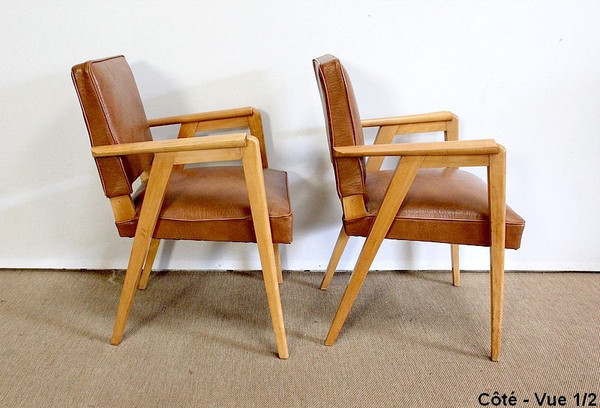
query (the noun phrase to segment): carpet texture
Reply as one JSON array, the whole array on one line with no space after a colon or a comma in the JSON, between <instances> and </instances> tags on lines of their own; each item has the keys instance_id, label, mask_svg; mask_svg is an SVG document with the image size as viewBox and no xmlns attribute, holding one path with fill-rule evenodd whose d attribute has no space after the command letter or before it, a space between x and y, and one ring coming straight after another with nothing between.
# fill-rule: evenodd
<instances>
[{"instance_id":1,"label":"carpet texture","mask_svg":"<svg viewBox=\"0 0 600 408\"><path fill-rule=\"evenodd\" d=\"M253 272L192 272L176 271L154 274L146 291L138 291L121 346L109 345L124 272L1 270L0 275L0 407L472 407L477 407L480 393L515 393L521 406L538 406L533 392L567 396L569 406L575 406L574 393L600 393L600 273L508 273L506 277L502 360L497 363L489 361L489 274L463 272L461 288L450 285L450 272L372 272L368 277L334 347L327 347L322 344L350 274L337 273L328 292L318 290L322 273L287 272L281 290L290 356L285 362L275 357L276 348L260 273Z\"/></svg>"}]
</instances>

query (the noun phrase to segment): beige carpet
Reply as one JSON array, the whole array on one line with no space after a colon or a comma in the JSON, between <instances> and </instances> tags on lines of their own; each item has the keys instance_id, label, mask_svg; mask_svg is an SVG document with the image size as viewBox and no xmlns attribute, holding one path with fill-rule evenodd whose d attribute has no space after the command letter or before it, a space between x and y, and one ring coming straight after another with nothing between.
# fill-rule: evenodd
<instances>
[{"instance_id":1,"label":"beige carpet","mask_svg":"<svg viewBox=\"0 0 600 408\"><path fill-rule=\"evenodd\" d=\"M480 393L516 393L520 407L537 406L533 392L566 395L570 406L574 406L574 393L600 393L600 274L566 273L508 273L506 278L503 352L499 364L489 361L489 294L487 273L463 273L462 288L451 287L449 273L423 272L371 272L334 347L321 345L350 274L336 274L329 292L317 290L322 273L288 272L281 290L291 358L285 361L275 358L275 345L260 274L233 272L173 272L154 274L147 290L137 294L123 343L118 348L108 344L123 276L122 272L36 271L1 270L0 275L0 407L355 407L477 407Z\"/></svg>"}]
</instances>

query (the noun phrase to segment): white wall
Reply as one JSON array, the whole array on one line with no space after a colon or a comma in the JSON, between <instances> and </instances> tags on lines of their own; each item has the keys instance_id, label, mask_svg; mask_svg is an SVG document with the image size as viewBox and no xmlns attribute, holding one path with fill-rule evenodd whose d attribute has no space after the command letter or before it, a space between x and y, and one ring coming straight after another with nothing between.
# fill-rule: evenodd
<instances>
[{"instance_id":1,"label":"white wall","mask_svg":"<svg viewBox=\"0 0 600 408\"><path fill-rule=\"evenodd\" d=\"M507 252L506 269L543 270L600 270L599 162L600 144L600 2L447 2L337 1L297 2L233 1L110 2L6 1L0 3L0 153L0 267L87 268L125 268L131 241L117 236L109 204L102 193L70 75L70 66L85 60L118 54L128 57L150 117L251 105L263 110L271 167L288 170L295 220L295 242L281 251L285 269L324 269L340 225L341 210L335 191L326 143L322 113L310 59L328 52L341 58L352 77L363 118L451 109L460 116L462 139L495 138L508 149L508 201L527 221L521 250ZM172 242L161 250L157 264L160 268L227 269L260 267L254 246L246 244ZM449 249L446 245L386 242L374 263L374 269L420 269L449 268ZM470 269L487 269L488 251L482 248L463 248L462 267ZM339 267L350 270L360 250L361 239L353 238Z\"/></svg>"}]
</instances>

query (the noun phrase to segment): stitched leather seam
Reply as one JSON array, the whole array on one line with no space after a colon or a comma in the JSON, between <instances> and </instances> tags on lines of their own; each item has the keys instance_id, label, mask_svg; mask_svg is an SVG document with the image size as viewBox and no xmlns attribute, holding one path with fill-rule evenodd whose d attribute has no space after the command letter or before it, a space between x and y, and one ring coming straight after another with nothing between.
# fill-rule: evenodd
<instances>
[{"instance_id":1,"label":"stitched leather seam","mask_svg":"<svg viewBox=\"0 0 600 408\"><path fill-rule=\"evenodd\" d=\"M347 80L343 70L340 63L337 59L337 65L340 71L346 93L346 97L345 99L348 110L351 123L353 138L354 145L357 145L357 136L356 131L354 125L354 120L350 103L349 99L348 86ZM365 192L366 188L365 181L365 173L362 159L356 158L360 171L361 175L361 194L363 197L363 201L365 198Z\"/></svg>"},{"instance_id":2,"label":"stitched leather seam","mask_svg":"<svg viewBox=\"0 0 600 408\"><path fill-rule=\"evenodd\" d=\"M243 221L252 220L251 216L248 217L224 218L202 219L196 220L191 219L169 218L159 216L157 220L162 220L180 222L198 222L196 223L205 222L211 222L215 221L219 222L222 221ZM120 222L114 223L117 225L124 225L139 220L139 214L137 214L136 217L131 220ZM279 219L288 218L292 216L292 212L285 215L269 216L269 219Z\"/></svg>"},{"instance_id":3,"label":"stitched leather seam","mask_svg":"<svg viewBox=\"0 0 600 408\"><path fill-rule=\"evenodd\" d=\"M471 219L457 219L437 218L433 219L431 218L409 217L402 216L404 217L394 217L395 220L415 221L424 222L449 222L453 223L457 222L476 223L484 223L489 224L489 220L485 220L483 219L479 220ZM368 215L360 219L346 220L344 219L345 222L352 223L357 222L362 219L374 219L377 217L373 215ZM517 226L525 225L525 221L521 222L516 222L512 221L510 222L506 222L506 225Z\"/></svg>"},{"instance_id":4,"label":"stitched leather seam","mask_svg":"<svg viewBox=\"0 0 600 408\"><path fill-rule=\"evenodd\" d=\"M328 134L329 132L328 138L332 139L327 143L332 145L329 147L333 148L333 129L331 117L331 113L328 94L327 89L327 84L324 79L320 61L317 58L318 68L318 72L320 84L323 91L322 97L325 99L325 105L327 112L327 120ZM339 181L339 173L338 166L331 152L330 152L332 164L334 169L336 185L336 188L338 193L338 197L342 198L341 185Z\"/></svg>"},{"instance_id":5,"label":"stitched leather seam","mask_svg":"<svg viewBox=\"0 0 600 408\"><path fill-rule=\"evenodd\" d=\"M91 128L86 110L85 110L83 101L80 92L76 77L75 72L72 72L71 76L76 88L77 95L84 118L88 132L91 144L93 144L91 133ZM100 167L98 160L94 160L100 179L103 189L106 196L107 189Z\"/></svg>"},{"instance_id":6,"label":"stitched leather seam","mask_svg":"<svg viewBox=\"0 0 600 408\"><path fill-rule=\"evenodd\" d=\"M92 70L92 64L117 58L123 58L122 54L121 56L117 56L108 58L101 60L97 60L89 62L89 74L92 81L93 88L101 106L101 110L107 124L108 131L112 144L117 144L112 131L108 118L106 114L106 104L102 96L99 91L97 80ZM120 166L124 176L127 182L129 194L130 196L133 192L132 186L130 183L121 158L117 157Z\"/></svg>"}]
</instances>

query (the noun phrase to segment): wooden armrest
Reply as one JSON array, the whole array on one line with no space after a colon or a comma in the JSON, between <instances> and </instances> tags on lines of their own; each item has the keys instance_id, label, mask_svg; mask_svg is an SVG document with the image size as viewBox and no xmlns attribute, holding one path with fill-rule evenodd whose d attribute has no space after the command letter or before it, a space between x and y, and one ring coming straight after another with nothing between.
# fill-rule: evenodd
<instances>
[{"instance_id":1,"label":"wooden armrest","mask_svg":"<svg viewBox=\"0 0 600 408\"><path fill-rule=\"evenodd\" d=\"M223 110L199 113L177 116L152 119L148 120L148 125L151 127L194 122L199 122L213 120L243 117L251 116L255 110L251 107L240 108Z\"/></svg>"},{"instance_id":2,"label":"wooden armrest","mask_svg":"<svg viewBox=\"0 0 600 408\"><path fill-rule=\"evenodd\" d=\"M92 153L93 157L105 157L129 155L147 153L156 153L175 152L229 148L246 147L248 135L244 133L239 134L233 134L192 138L188 138L169 140L128 143L112 145L108 145L92 147Z\"/></svg>"},{"instance_id":3,"label":"wooden armrest","mask_svg":"<svg viewBox=\"0 0 600 408\"><path fill-rule=\"evenodd\" d=\"M421 143L383 144L334 147L334 157L352 157L375 156L438 156L461 155L483 155L498 154L500 147L493 139L486 139L482 140L433 142Z\"/></svg>"},{"instance_id":4,"label":"wooden armrest","mask_svg":"<svg viewBox=\"0 0 600 408\"><path fill-rule=\"evenodd\" d=\"M413 115L390 117L384 118L366 119L361 121L362 127L367 127L386 126L393 125L412 124L434 122L451 121L455 116L452 112L446 111L440 111L442 112L437 112Z\"/></svg>"}]
</instances>

